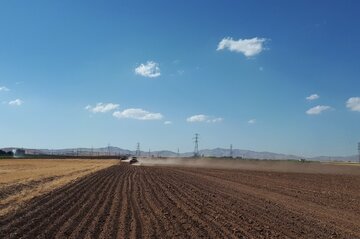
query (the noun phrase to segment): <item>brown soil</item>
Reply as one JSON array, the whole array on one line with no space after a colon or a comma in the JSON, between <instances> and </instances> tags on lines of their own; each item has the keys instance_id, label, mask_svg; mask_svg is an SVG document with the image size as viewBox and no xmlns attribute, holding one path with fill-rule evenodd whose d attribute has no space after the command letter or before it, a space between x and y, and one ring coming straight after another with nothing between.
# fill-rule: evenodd
<instances>
[{"instance_id":1,"label":"brown soil","mask_svg":"<svg viewBox=\"0 0 360 239\"><path fill-rule=\"evenodd\" d=\"M50 182L60 177L49 177L39 180L32 180L25 183L22 183L14 184L0 188L0 200L1 200L16 194L20 191L32 189L38 187L38 186L48 182Z\"/></svg>"},{"instance_id":2,"label":"brown soil","mask_svg":"<svg viewBox=\"0 0 360 239\"><path fill-rule=\"evenodd\" d=\"M251 170L205 169L196 168L128 166L125 162L91 174L75 182L33 199L23 208L10 214L0 217L0 238L360 238L360 175L314 174L255 171Z\"/></svg>"}]
</instances>

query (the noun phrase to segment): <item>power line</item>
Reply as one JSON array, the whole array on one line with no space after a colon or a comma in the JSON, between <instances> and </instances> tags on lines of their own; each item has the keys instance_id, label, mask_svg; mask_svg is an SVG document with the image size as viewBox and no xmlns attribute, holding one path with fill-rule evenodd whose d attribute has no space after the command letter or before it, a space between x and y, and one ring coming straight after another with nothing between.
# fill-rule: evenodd
<instances>
[{"instance_id":1,"label":"power line","mask_svg":"<svg viewBox=\"0 0 360 239\"><path fill-rule=\"evenodd\" d=\"M195 146L194 147L194 157L199 157L199 151L198 147L199 139L199 135L200 134L196 133L194 138L193 138Z\"/></svg>"},{"instance_id":2,"label":"power line","mask_svg":"<svg viewBox=\"0 0 360 239\"><path fill-rule=\"evenodd\" d=\"M140 144L138 141L136 151L136 156L140 156L141 152L140 154Z\"/></svg>"},{"instance_id":3,"label":"power line","mask_svg":"<svg viewBox=\"0 0 360 239\"><path fill-rule=\"evenodd\" d=\"M360 164L360 141L358 144L358 160Z\"/></svg>"}]
</instances>

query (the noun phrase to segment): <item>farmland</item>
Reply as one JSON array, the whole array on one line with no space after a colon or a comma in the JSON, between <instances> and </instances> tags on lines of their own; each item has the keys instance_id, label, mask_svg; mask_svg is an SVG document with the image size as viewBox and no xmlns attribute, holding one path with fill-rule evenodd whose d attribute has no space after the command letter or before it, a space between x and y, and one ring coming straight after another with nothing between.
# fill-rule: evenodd
<instances>
[{"instance_id":1,"label":"farmland","mask_svg":"<svg viewBox=\"0 0 360 239\"><path fill-rule=\"evenodd\" d=\"M161 165L149 162L139 166L132 166L125 163L120 163L97 170L79 179L29 200L23 207L0 217L0 238L157 238L334 238L360 238L360 176L359 167L344 165L335 165L284 163L245 163L225 164L225 169L218 161L211 165L198 164L196 168L189 165Z\"/></svg>"},{"instance_id":2,"label":"farmland","mask_svg":"<svg viewBox=\"0 0 360 239\"><path fill-rule=\"evenodd\" d=\"M0 216L19 207L24 202L32 198L53 190L97 170L111 166L118 161L112 160L40 160L30 159L32 160L9 159L5 160L0 160Z\"/></svg>"}]
</instances>

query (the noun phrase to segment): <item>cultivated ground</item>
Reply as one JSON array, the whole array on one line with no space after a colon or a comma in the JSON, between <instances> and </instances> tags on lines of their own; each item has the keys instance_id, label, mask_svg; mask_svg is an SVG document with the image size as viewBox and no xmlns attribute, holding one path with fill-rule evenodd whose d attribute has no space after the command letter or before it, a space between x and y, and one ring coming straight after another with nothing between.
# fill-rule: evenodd
<instances>
[{"instance_id":1,"label":"cultivated ground","mask_svg":"<svg viewBox=\"0 0 360 239\"><path fill-rule=\"evenodd\" d=\"M21 206L23 202L62 186L72 181L91 173L118 163L116 160L54 160L16 159L8 159L6 160L0 160L0 216L5 214Z\"/></svg>"},{"instance_id":2,"label":"cultivated ground","mask_svg":"<svg viewBox=\"0 0 360 239\"><path fill-rule=\"evenodd\" d=\"M160 238L332 238L360 238L360 168L349 166L323 165L323 171L314 173L311 165L318 171L321 164L284 164L292 169L290 173L281 168L280 172L261 163L258 165L260 170L232 166L237 169L222 169L206 166L200 168L165 166L130 166L126 162L90 174L75 182L33 199L24 207L12 213L0 217L0 238ZM335 173L336 166L341 174ZM142 165L155 165L148 162Z\"/></svg>"}]
</instances>

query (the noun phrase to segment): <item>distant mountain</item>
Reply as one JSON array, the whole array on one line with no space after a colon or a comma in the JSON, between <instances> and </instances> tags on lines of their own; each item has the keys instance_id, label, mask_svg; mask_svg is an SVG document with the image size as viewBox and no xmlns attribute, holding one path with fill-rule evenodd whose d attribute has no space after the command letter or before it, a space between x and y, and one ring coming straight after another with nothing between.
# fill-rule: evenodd
<instances>
[{"instance_id":1,"label":"distant mountain","mask_svg":"<svg viewBox=\"0 0 360 239\"><path fill-rule=\"evenodd\" d=\"M357 162L359 160L358 155L354 155L352 156L334 156L322 156L309 158L309 160L316 161L336 161L353 162Z\"/></svg>"},{"instance_id":2,"label":"distant mountain","mask_svg":"<svg viewBox=\"0 0 360 239\"><path fill-rule=\"evenodd\" d=\"M280 160L298 160L302 158L312 161L349 161L353 162L358 161L358 155L346 156L334 156L328 157L330 156L308 157L304 157L293 155L283 154L268 152L259 152L247 150L233 149L232 153L233 157L240 157L250 159L257 159ZM230 149L218 148L210 149L200 150L199 153L204 156L223 157L230 157ZM193 155L193 153L185 153L189 156Z\"/></svg>"},{"instance_id":3,"label":"distant mountain","mask_svg":"<svg viewBox=\"0 0 360 239\"><path fill-rule=\"evenodd\" d=\"M27 154L36 154L59 155L87 156L92 156L111 155L122 155L129 154L133 155L137 152L112 146L108 147L96 148L80 148L58 149L25 149ZM232 154L233 157L240 157L250 159L257 159L280 160L298 160L304 157L299 156L283 154L268 152L258 152L249 150L233 149ZM333 156L331 157L327 156L323 156L306 158L307 160L318 161L351 161L353 162L359 160L357 155L352 156ZM208 157L230 157L230 149L218 148L214 149L204 149L199 151L199 154ZM193 156L193 152L180 153L179 155L175 152L165 150L159 151L151 151L149 155L156 157L189 157ZM140 151L141 156L148 156L150 152ZM14 149L14 147L9 147L5 148L2 148L2 150L7 151Z\"/></svg>"},{"instance_id":4,"label":"distant mountain","mask_svg":"<svg viewBox=\"0 0 360 239\"><path fill-rule=\"evenodd\" d=\"M279 160L284 159L282 160L289 159L294 159L296 160L301 158L300 156L281 154L269 152L259 152L247 150L233 149L232 152L232 156L234 157L238 157L256 159L275 159ZM205 156L222 157L229 157L230 155L230 149L218 148L214 148L216 149L208 149L200 150L199 152L200 154Z\"/></svg>"}]
</instances>

